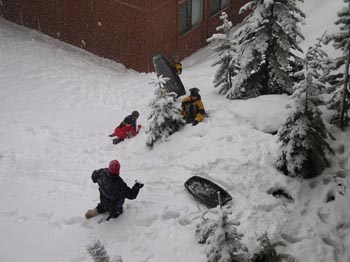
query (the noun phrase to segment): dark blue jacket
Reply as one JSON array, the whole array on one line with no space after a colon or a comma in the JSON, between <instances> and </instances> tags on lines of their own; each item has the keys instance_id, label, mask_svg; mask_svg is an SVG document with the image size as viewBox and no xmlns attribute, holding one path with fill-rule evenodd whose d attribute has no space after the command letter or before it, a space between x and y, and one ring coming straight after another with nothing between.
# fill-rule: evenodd
<instances>
[{"instance_id":1,"label":"dark blue jacket","mask_svg":"<svg viewBox=\"0 0 350 262\"><path fill-rule=\"evenodd\" d=\"M129 124L132 125L136 133L137 131L137 122L136 124L137 118L132 115L129 115L125 117L123 121L119 126L121 128L125 126L125 124Z\"/></svg>"},{"instance_id":2,"label":"dark blue jacket","mask_svg":"<svg viewBox=\"0 0 350 262\"><path fill-rule=\"evenodd\" d=\"M121 209L121 211L125 200L125 198L130 199L135 199L139 192L139 188L135 185L131 188L127 186L127 185L119 175L110 175L107 167L103 169L95 170L92 174L92 181L99 184L100 199L101 203L99 205L103 207L103 209L111 214L117 212Z\"/></svg>"}]
</instances>

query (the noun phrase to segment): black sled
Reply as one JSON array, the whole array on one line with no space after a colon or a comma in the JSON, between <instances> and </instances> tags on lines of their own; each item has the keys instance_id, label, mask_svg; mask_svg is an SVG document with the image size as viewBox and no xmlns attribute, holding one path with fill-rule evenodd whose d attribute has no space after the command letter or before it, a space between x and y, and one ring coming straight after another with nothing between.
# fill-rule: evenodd
<instances>
[{"instance_id":1,"label":"black sled","mask_svg":"<svg viewBox=\"0 0 350 262\"><path fill-rule=\"evenodd\" d=\"M177 97L179 97L186 94L186 91L181 80L177 74L174 67L172 65L170 61L162 54L157 54L152 59L155 70L156 71L158 75L162 75L162 76L170 79L165 83L165 88L168 93L173 92L177 93Z\"/></svg>"},{"instance_id":2,"label":"black sled","mask_svg":"<svg viewBox=\"0 0 350 262\"><path fill-rule=\"evenodd\" d=\"M221 205L227 204L232 198L230 194L225 190L221 187L213 182L205 178L197 176L193 176L186 181L184 185L189 192L191 194L201 203L209 208L213 208L220 204L219 203L218 192L220 192Z\"/></svg>"}]
</instances>

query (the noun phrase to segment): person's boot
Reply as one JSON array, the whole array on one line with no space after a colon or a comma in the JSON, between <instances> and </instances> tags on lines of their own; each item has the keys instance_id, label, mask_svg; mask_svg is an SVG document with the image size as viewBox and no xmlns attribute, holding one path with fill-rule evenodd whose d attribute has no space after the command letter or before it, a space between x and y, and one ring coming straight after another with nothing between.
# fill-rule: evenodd
<instances>
[{"instance_id":1,"label":"person's boot","mask_svg":"<svg viewBox=\"0 0 350 262\"><path fill-rule=\"evenodd\" d=\"M89 219L98 215L98 212L96 208L90 210L88 210L85 215L86 219Z\"/></svg>"},{"instance_id":2,"label":"person's boot","mask_svg":"<svg viewBox=\"0 0 350 262\"><path fill-rule=\"evenodd\" d=\"M124 140L120 138L116 138L114 139L113 140L113 144L117 144L121 142L122 141Z\"/></svg>"}]
</instances>

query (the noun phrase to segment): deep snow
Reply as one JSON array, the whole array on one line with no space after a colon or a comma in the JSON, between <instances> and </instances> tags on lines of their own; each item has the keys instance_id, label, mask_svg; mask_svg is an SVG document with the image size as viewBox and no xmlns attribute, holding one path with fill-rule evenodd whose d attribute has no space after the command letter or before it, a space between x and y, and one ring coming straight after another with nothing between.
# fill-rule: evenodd
<instances>
[{"instance_id":1,"label":"deep snow","mask_svg":"<svg viewBox=\"0 0 350 262\"><path fill-rule=\"evenodd\" d=\"M187 126L170 137L168 142L158 145L152 150L146 147L146 135L143 131L136 137L115 146L108 136L125 115L136 109L142 114L137 122L146 127L154 87L150 85L150 74L142 74L126 69L121 65L98 57L35 32L0 19L0 233L0 261L20 262L25 261L91 261L85 247L96 239L101 240L112 257L118 254L127 262L146 262L205 261L204 246L198 244L194 237L195 228L205 207L196 203L182 185L191 175L201 175L219 183L232 194L234 215L241 223L237 230L244 234L243 242L253 251L258 245L256 238L266 231L272 239L284 239L288 246L279 250L293 255L301 261L314 262L350 262L350 214L349 210L350 131L342 133L334 127L329 126L336 136L337 141L330 141L337 154L332 161L332 165L321 177L306 181L289 178L279 173L273 166L277 148L276 136L269 134L277 129L286 118L288 96L265 96L245 101L231 101L216 93L212 85L215 69L210 66L216 58L208 46L183 61L184 69L181 78L187 89L196 86L201 89L204 105L211 116L195 127ZM109 161L115 158L121 162L121 176L131 186L136 178L146 184L135 201L126 201L124 214L117 219L99 224L97 218L86 221L83 214L98 203L98 188L89 178L94 169L107 166ZM324 30L337 30L333 24L336 13L343 5L342 0L306 0L302 6L307 15L304 33L307 40L301 45L307 49ZM273 197L272 192L281 187L294 198L294 202Z\"/></svg>"}]
</instances>

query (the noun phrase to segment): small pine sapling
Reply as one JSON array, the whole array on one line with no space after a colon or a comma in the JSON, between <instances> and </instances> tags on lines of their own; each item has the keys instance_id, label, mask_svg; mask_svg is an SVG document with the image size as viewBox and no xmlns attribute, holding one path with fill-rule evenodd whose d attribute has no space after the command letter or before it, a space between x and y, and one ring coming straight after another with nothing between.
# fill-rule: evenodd
<instances>
[{"instance_id":1,"label":"small pine sapling","mask_svg":"<svg viewBox=\"0 0 350 262\"><path fill-rule=\"evenodd\" d=\"M311 178L320 175L325 168L329 165L326 155L326 150L333 152L326 140L328 133L321 117L321 111L316 106L323 102L319 95L319 93L324 84L319 81L320 75L318 71L318 66L325 53L318 48L310 48L306 55L304 68L301 72L305 79L295 85L295 92L293 93L291 102L289 103L290 111L289 115L285 123L281 127L278 132L279 140L281 144L279 151L279 157L276 163L276 167L286 175L293 177Z\"/></svg>"},{"instance_id":2,"label":"small pine sapling","mask_svg":"<svg viewBox=\"0 0 350 262\"><path fill-rule=\"evenodd\" d=\"M90 245L87 246L87 250L94 262L123 262L123 259L119 256L118 255L111 260L104 246L101 242L101 241L98 240L96 241Z\"/></svg>"},{"instance_id":3,"label":"small pine sapling","mask_svg":"<svg viewBox=\"0 0 350 262\"><path fill-rule=\"evenodd\" d=\"M286 254L278 254L276 250L277 246L287 246L281 241L271 243L270 239L268 237L267 233L265 232L262 236L257 239L260 243L261 248L258 252L253 255L252 262L297 262L296 258L290 255Z\"/></svg>"},{"instance_id":4,"label":"small pine sapling","mask_svg":"<svg viewBox=\"0 0 350 262\"><path fill-rule=\"evenodd\" d=\"M221 208L217 208L218 219L206 219L197 225L196 234L199 243L208 245L206 246L207 262L249 262L248 254L248 250L246 246L241 242L243 235L237 232L237 226L240 224L239 221L229 220L228 215L232 213L229 208L225 207Z\"/></svg>"},{"instance_id":5,"label":"small pine sapling","mask_svg":"<svg viewBox=\"0 0 350 262\"><path fill-rule=\"evenodd\" d=\"M156 87L155 94L155 98L151 101L150 106L152 110L148 117L149 121L149 124L145 132L149 134L146 142L147 146L153 148L154 144L158 140L162 142L166 140L170 135L177 131L182 126L186 123L185 122L181 114L180 109L176 107L175 102L176 97L176 93L167 93L164 87L167 79L160 76L156 76L151 83Z\"/></svg>"},{"instance_id":6,"label":"small pine sapling","mask_svg":"<svg viewBox=\"0 0 350 262\"><path fill-rule=\"evenodd\" d=\"M111 260L103 244L99 241L99 240L95 242L87 247L87 250L89 254L92 258L94 262L111 262Z\"/></svg>"},{"instance_id":7,"label":"small pine sapling","mask_svg":"<svg viewBox=\"0 0 350 262\"><path fill-rule=\"evenodd\" d=\"M219 93L225 95L232 87L232 79L236 73L238 67L234 59L236 51L235 48L235 42L230 39L230 31L232 27L232 23L228 19L228 15L223 11L220 17L222 21L222 25L217 27L215 31L221 31L224 33L218 33L214 34L209 38L207 40L208 42L213 43L212 49L217 53L219 58L211 66L219 66L216 72L215 77L213 82L215 88L219 87Z\"/></svg>"}]
</instances>

